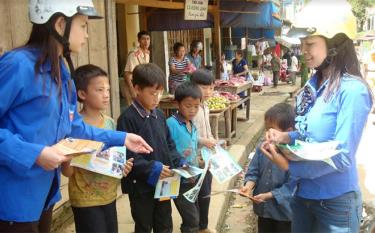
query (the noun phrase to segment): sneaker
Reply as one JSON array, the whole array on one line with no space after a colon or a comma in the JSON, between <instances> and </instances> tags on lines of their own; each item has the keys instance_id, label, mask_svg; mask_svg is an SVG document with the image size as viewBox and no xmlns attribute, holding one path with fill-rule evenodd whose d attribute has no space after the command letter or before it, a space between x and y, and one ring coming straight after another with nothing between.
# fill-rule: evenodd
<instances>
[{"instance_id":1,"label":"sneaker","mask_svg":"<svg viewBox=\"0 0 375 233\"><path fill-rule=\"evenodd\" d=\"M203 229L198 231L198 233L215 233L218 231L214 230L207 228L208 229Z\"/></svg>"}]
</instances>

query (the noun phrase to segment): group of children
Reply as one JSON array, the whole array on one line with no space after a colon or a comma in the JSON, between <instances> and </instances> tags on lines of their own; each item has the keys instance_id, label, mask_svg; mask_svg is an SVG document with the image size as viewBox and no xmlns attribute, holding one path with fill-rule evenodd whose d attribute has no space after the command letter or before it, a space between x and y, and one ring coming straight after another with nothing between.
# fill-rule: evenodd
<instances>
[{"instance_id":1,"label":"group of children","mask_svg":"<svg viewBox=\"0 0 375 233\"><path fill-rule=\"evenodd\" d=\"M136 96L132 104L122 113L117 122L117 130L138 134L154 149L150 154L138 154L127 150L127 160L124 172L124 177L121 181L122 192L129 195L131 214L135 223L135 232L172 232L173 225L172 218L171 200L160 200L154 198L155 187L159 179L173 176L172 169L187 166L204 167L204 162L199 153L201 147L214 148L217 142L212 135L209 120L209 110L205 101L213 95L214 85L214 78L210 72L205 70L198 70L193 73L190 79L177 87L175 91L175 99L178 104L178 110L170 117L166 119L163 113L157 108L165 86L166 78L164 72L155 64L150 63L138 65L134 70L132 82ZM116 205L117 189L120 184L119 180L71 166L67 163L62 164L62 173L69 178L69 196L73 211L76 228L76 232L118 232ZM254 209L259 216L259 231L273 224L277 225L277 221L285 221L281 229L288 229L290 217L289 199L288 174L281 171L257 151L255 157L249 167L242 192L249 194L254 187L255 203L259 207ZM85 122L100 128L115 129L114 121L101 113L108 107L110 102L109 81L105 72L97 66L91 65L86 65L78 68L75 73L75 77L78 99L83 105L81 113ZM205 177L196 203L192 203L185 199L183 193L192 188L196 183L197 179L181 179L180 195L173 200L182 219L181 232L212 232L208 227L208 214L210 198L203 198L211 193L212 175L208 172ZM268 111L265 118L266 126L286 131L293 128L293 113L290 106L284 104L275 106ZM267 222L266 219L275 219L276 223ZM273 209L279 209L275 216Z\"/></svg>"}]
</instances>

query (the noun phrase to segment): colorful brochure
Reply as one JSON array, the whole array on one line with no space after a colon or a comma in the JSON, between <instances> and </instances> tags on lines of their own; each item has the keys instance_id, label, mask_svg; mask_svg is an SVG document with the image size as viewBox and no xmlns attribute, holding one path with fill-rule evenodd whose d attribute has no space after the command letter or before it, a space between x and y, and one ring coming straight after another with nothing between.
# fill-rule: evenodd
<instances>
[{"instance_id":1,"label":"colorful brochure","mask_svg":"<svg viewBox=\"0 0 375 233\"><path fill-rule=\"evenodd\" d=\"M202 148L201 153L203 158L205 162L210 161L210 167L209 169L213 176L219 183L223 183L229 180L233 177L240 173L242 171L242 167L236 162L235 162L230 154L220 146L218 145L212 150L205 147Z\"/></svg>"},{"instance_id":2,"label":"colorful brochure","mask_svg":"<svg viewBox=\"0 0 375 233\"><path fill-rule=\"evenodd\" d=\"M177 198L179 194L181 176L175 172L174 176L165 178L160 180L161 179L158 180L155 191L154 196L155 199L162 199L166 200L170 198Z\"/></svg>"}]
</instances>

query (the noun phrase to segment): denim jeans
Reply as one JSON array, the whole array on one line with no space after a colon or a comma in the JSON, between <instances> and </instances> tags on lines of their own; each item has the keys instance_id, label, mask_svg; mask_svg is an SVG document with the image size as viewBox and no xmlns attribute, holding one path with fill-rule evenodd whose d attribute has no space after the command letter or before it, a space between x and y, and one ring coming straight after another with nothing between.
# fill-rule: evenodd
<instances>
[{"instance_id":1,"label":"denim jeans","mask_svg":"<svg viewBox=\"0 0 375 233\"><path fill-rule=\"evenodd\" d=\"M293 210L292 225L292 232L299 233L311 232L324 233L355 233L359 232L362 209L362 201L360 192L349 192L335 198L323 200L313 200L297 197L293 197L291 204L292 212Z\"/></svg>"}]
</instances>

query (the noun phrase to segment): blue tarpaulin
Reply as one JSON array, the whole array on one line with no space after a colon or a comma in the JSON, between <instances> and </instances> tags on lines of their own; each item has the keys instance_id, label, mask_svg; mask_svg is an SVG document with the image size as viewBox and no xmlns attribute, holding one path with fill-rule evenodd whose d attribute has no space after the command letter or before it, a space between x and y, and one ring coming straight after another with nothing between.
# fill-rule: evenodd
<instances>
[{"instance_id":1,"label":"blue tarpaulin","mask_svg":"<svg viewBox=\"0 0 375 233\"><path fill-rule=\"evenodd\" d=\"M274 2L265 2L259 3L247 2L244 0L220 0L221 22L221 27L226 28L224 27L241 28L270 29L281 28L282 22L272 15L279 13L279 8ZM147 22L149 31L179 30L201 28L213 28L214 22L212 15L208 13L207 21L192 21L184 20L184 10L163 10L161 9L156 11L151 11L148 15Z\"/></svg>"},{"instance_id":2,"label":"blue tarpaulin","mask_svg":"<svg viewBox=\"0 0 375 233\"><path fill-rule=\"evenodd\" d=\"M279 8L276 4L272 2L254 3L250 2L246 2L243 0L220 0L221 22L221 27L244 28L255 28L272 29L279 28L282 26L282 22L278 19L273 16L275 14L279 14Z\"/></svg>"}]
</instances>

